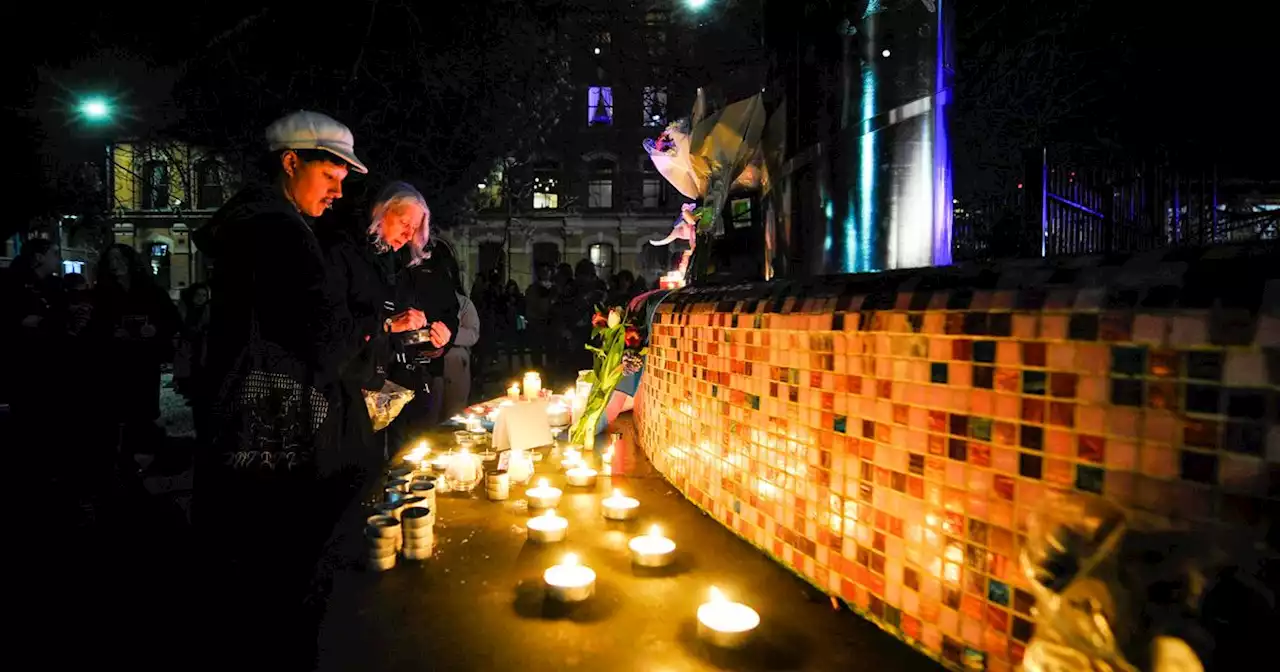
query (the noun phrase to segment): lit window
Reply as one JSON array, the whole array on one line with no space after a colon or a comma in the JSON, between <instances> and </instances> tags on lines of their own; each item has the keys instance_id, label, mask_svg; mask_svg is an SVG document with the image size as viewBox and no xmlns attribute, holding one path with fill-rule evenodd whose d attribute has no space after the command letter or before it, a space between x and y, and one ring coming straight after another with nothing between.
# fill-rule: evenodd
<instances>
[{"instance_id":1,"label":"lit window","mask_svg":"<svg viewBox=\"0 0 1280 672\"><path fill-rule=\"evenodd\" d=\"M533 182L533 209L555 209L559 208L558 191L559 184L557 168L549 164L534 169Z\"/></svg>"},{"instance_id":2,"label":"lit window","mask_svg":"<svg viewBox=\"0 0 1280 672\"><path fill-rule=\"evenodd\" d=\"M753 220L752 200L748 199L736 199L731 202L731 225L733 229L748 228L752 226Z\"/></svg>"},{"instance_id":3,"label":"lit window","mask_svg":"<svg viewBox=\"0 0 1280 672\"><path fill-rule=\"evenodd\" d=\"M667 113L667 92L664 88L652 86L645 86L643 92L643 101L644 115L643 124L647 126L661 127L666 125Z\"/></svg>"},{"instance_id":4,"label":"lit window","mask_svg":"<svg viewBox=\"0 0 1280 672\"><path fill-rule=\"evenodd\" d=\"M63 268L63 274L66 275L74 273L79 274L83 274L84 261L69 260L65 260L62 262Z\"/></svg>"},{"instance_id":5,"label":"lit window","mask_svg":"<svg viewBox=\"0 0 1280 672\"><path fill-rule=\"evenodd\" d=\"M588 252L588 257L597 270L597 276L601 278L608 278L612 275L613 261L613 245L606 243L597 243L590 246Z\"/></svg>"},{"instance_id":6,"label":"lit window","mask_svg":"<svg viewBox=\"0 0 1280 672\"><path fill-rule=\"evenodd\" d=\"M588 182L588 208L601 209L613 208L614 165L611 161L601 160L592 163L590 178Z\"/></svg>"},{"instance_id":7,"label":"lit window","mask_svg":"<svg viewBox=\"0 0 1280 672\"><path fill-rule=\"evenodd\" d=\"M613 103L611 87L604 87L594 86L588 88L588 125L611 125L613 118Z\"/></svg>"}]
</instances>

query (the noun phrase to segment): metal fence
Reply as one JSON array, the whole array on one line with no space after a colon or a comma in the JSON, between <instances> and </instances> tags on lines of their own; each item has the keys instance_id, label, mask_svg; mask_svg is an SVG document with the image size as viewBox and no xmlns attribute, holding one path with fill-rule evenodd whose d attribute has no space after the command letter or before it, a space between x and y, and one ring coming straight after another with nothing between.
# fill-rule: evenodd
<instances>
[{"instance_id":1,"label":"metal fence","mask_svg":"<svg viewBox=\"0 0 1280 672\"><path fill-rule=\"evenodd\" d=\"M1280 230L1280 211L1260 212L1224 194L1214 168L1190 169L1157 162L1105 167L1059 159L1042 149L1027 153L1022 180L1006 194L997 194L975 202L956 204L953 235L955 260L966 260L1117 252L1276 238Z\"/></svg>"}]
</instances>

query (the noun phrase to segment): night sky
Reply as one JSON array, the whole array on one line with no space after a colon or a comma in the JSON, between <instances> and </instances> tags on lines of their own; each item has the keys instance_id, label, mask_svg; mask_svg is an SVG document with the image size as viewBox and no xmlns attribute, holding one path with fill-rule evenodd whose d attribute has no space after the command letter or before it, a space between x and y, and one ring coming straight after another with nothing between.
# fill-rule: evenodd
<instances>
[{"instance_id":1,"label":"night sky","mask_svg":"<svg viewBox=\"0 0 1280 672\"><path fill-rule=\"evenodd\" d=\"M957 16L959 96L965 95L966 78L976 77L987 64L974 61L981 42L1024 40L1031 24L1027 12L1046 14L1053 7L1075 7L1073 25L1065 26L1060 37L1087 54L1058 64L1054 76L1087 95L1086 111L1052 130L1061 139L1118 144L1139 152L1155 146L1217 161L1228 173L1280 178L1280 141L1273 98L1280 68L1279 51L1264 48L1279 22L1239 1L1220 2L1213 12L1174 11L1170 3L1142 0L1121 3L1090 0L1075 2L973 0L961 3ZM11 127L19 129L19 154L70 156L97 148L96 137L69 120L68 111L85 92L112 96L137 123L171 123L181 112L166 105L169 90L186 65L197 61L210 41L263 12L261 3L225 2L176 6L151 2L91 4L71 11L52 2L32 7L38 17L27 24L38 38L25 45L8 44L16 62L29 65L11 70L19 94L4 109ZM325 10L334 28L334 35L281 35L282 40L323 41L342 51L363 23L367 2L355 2ZM273 3L271 12L286 19L291 11L314 11L314 3ZM432 7L430 20L448 25L449 4ZM965 114L982 114L980 106L970 105ZM980 26L972 25L980 18L991 19Z\"/></svg>"}]
</instances>

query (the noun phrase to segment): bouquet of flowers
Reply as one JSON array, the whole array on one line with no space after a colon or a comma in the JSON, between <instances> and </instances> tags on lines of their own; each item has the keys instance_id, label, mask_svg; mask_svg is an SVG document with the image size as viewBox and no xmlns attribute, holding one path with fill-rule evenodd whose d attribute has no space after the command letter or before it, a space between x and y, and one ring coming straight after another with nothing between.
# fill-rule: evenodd
<instances>
[{"instance_id":1,"label":"bouquet of flowers","mask_svg":"<svg viewBox=\"0 0 1280 672\"><path fill-rule=\"evenodd\" d=\"M645 351L640 332L621 307L613 307L607 313L598 308L592 318L592 340L599 339L599 347L588 343L585 347L594 354L593 370L585 377L592 387L583 412L570 430L571 441L584 445L590 445L596 433L596 429L614 391L624 376L636 373L642 368Z\"/></svg>"}]
</instances>

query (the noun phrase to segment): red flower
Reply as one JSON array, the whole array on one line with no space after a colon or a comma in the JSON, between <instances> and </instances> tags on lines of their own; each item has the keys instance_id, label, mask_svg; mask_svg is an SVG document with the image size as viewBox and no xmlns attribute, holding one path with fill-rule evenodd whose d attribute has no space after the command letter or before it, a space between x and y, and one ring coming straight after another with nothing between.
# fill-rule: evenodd
<instances>
[{"instance_id":1,"label":"red flower","mask_svg":"<svg viewBox=\"0 0 1280 672\"><path fill-rule=\"evenodd\" d=\"M637 347L640 343L640 335L638 331L635 327L627 326L625 333L625 345L628 347Z\"/></svg>"},{"instance_id":2,"label":"red flower","mask_svg":"<svg viewBox=\"0 0 1280 672\"><path fill-rule=\"evenodd\" d=\"M598 312L593 315L592 320L592 326L595 328L603 328L607 326L607 317Z\"/></svg>"}]
</instances>

